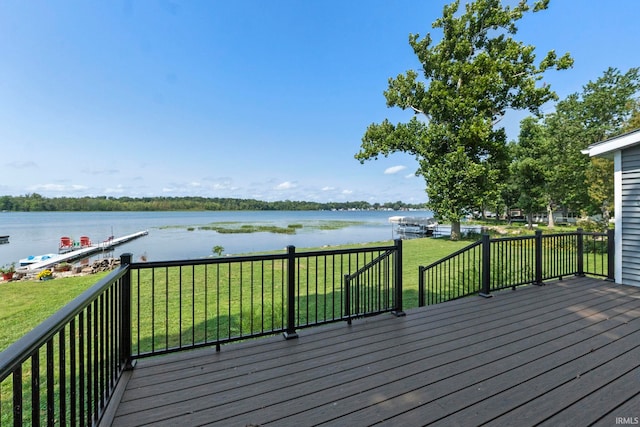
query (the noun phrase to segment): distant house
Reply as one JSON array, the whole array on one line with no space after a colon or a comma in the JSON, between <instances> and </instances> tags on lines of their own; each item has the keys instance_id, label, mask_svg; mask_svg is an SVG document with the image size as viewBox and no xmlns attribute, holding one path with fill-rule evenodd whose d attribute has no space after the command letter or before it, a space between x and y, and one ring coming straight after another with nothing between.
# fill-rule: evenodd
<instances>
[{"instance_id":1,"label":"distant house","mask_svg":"<svg viewBox=\"0 0 640 427\"><path fill-rule=\"evenodd\" d=\"M592 157L596 156L614 159L615 220L615 282L629 285L640 286L640 129L592 145L582 152Z\"/></svg>"}]
</instances>

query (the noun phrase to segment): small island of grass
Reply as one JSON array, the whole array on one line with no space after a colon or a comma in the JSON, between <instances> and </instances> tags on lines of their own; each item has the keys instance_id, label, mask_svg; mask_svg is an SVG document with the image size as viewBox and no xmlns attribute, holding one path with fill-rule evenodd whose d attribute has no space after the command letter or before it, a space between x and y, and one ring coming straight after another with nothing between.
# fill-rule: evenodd
<instances>
[{"instance_id":1,"label":"small island of grass","mask_svg":"<svg viewBox=\"0 0 640 427\"><path fill-rule=\"evenodd\" d=\"M304 229L308 231L323 230L337 230L352 226L365 225L366 221L358 221L321 220L317 221L306 221L302 223L298 222L284 226L273 223L247 224L247 223L227 221L221 222L214 222L209 224L203 225L166 226L160 228L183 228L189 231L201 230L208 231L214 231L221 234L243 234L263 232L278 234L296 234L298 230Z\"/></svg>"}]
</instances>

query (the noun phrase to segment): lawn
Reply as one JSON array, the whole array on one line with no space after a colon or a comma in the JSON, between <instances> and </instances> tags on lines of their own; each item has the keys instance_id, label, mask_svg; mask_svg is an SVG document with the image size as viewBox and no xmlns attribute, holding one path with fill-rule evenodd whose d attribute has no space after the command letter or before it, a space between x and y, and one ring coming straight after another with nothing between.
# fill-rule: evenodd
<instances>
[{"instance_id":1,"label":"lawn","mask_svg":"<svg viewBox=\"0 0 640 427\"><path fill-rule=\"evenodd\" d=\"M24 281L4 283L0 283L0 322L3 326L0 336L0 350L3 350L18 339L101 279L106 273L78 277L58 278L48 281ZM418 284L418 265L427 265L469 244L469 241L451 241L447 239L437 239L423 238L403 241L403 278L405 294L410 295L416 295ZM404 304L407 308L416 306L418 302L405 298ZM361 247L363 245L346 245L330 249ZM388 244L391 242L378 242L370 244ZM297 249L301 252L306 249Z\"/></svg>"},{"instance_id":2,"label":"lawn","mask_svg":"<svg viewBox=\"0 0 640 427\"><path fill-rule=\"evenodd\" d=\"M95 275L61 278L45 281L20 281L4 283L0 283L0 322L2 329L0 336L0 352L12 343L35 327L94 284L108 273L100 273Z\"/></svg>"},{"instance_id":3,"label":"lawn","mask_svg":"<svg viewBox=\"0 0 640 427\"><path fill-rule=\"evenodd\" d=\"M139 269L132 274L132 314L133 354L179 347L188 347L196 342L209 343L230 338L241 339L253 334L272 333L285 325L285 272L289 272L284 259L268 261L234 257L235 260L187 266L152 266ZM341 318L345 292L340 288L345 273L352 272L354 266L369 262L372 258L358 259L362 254L337 255L335 250L342 249L388 246L391 241L324 248L296 249L297 261L295 275L297 325L305 326ZM107 273L80 277L58 278L48 281L0 283L0 320L3 326L0 338L0 351L4 349L104 277ZM426 266L472 243L472 240L454 241L443 239L424 238L403 241L403 309L417 307L418 279L419 266ZM63 351L67 361L72 351L79 356L78 349L63 348L55 339L52 343L54 367ZM82 372L69 366L64 378L55 373L54 383L78 384L68 374L73 370L77 378L82 377ZM0 424L10 423L11 400L0 401ZM82 402L88 406L93 403L91 396L74 396L68 391L64 401ZM27 397L23 404L24 421L30 420L30 393L25 392ZM10 396L11 382L8 378L0 386L0 396ZM23 389L29 390L30 367L24 364ZM46 405L40 400L42 418L46 415ZM47 380L41 370L39 384L46 384ZM83 336L89 336L92 332L87 329ZM367 256L372 257L375 251L369 251ZM44 353L41 349L40 359L44 360Z\"/></svg>"},{"instance_id":4,"label":"lawn","mask_svg":"<svg viewBox=\"0 0 640 427\"><path fill-rule=\"evenodd\" d=\"M133 322L134 351L156 345L160 347L186 344L218 329L217 334L225 334L227 328L232 335L243 337L244 331L269 330L283 324L282 303L275 298L262 296L262 271L278 276L272 288L282 285L283 266L252 269L247 278L241 267L239 278L225 263L193 267L171 267L157 275L156 269L142 270L131 278L134 297L140 296L140 303L132 308L134 317L139 314L139 320ZM4 350L10 345L104 277L107 273L79 277L57 278L47 281L25 281L0 283L0 321L3 327L0 336L0 350ZM427 238L403 241L403 276L405 295L405 307L416 306L418 266L429 264L469 244L468 241L453 242L448 240ZM326 299L341 293L314 289L316 277L334 277L339 285L343 272L319 262L313 257L299 265L300 277L312 286L298 291L299 317L302 312L302 322L313 322L318 313L314 306L326 305ZM249 287L239 286L217 289L211 295L204 291L204 307L194 303L202 298L202 282L195 276L203 271L207 274L232 276L233 283L249 283ZM24 391L23 414L26 424L31 421L30 364L26 363L23 370L23 387ZM0 400L0 425L11 424L11 399ZM90 406L93 402L89 396L72 396L67 389L65 401ZM60 417L58 384L62 381L56 369L54 375L56 418ZM74 384L74 391L78 385L68 374L74 369L77 378L82 377L79 367L67 366L65 384ZM331 250L357 247L389 245L388 241L357 245L330 247ZM0 384L0 396L10 396L11 380L7 379ZM232 303L224 303L224 311L216 312L217 307L212 295L216 295ZM53 366L57 366L59 359L59 342L53 340ZM41 420L46 419L47 409L45 402L40 400ZM48 381L41 367L39 382L44 388ZM68 345L64 351L68 361L71 350ZM297 249L297 253L319 249ZM45 353L41 349L39 358L44 361ZM195 325L191 328L182 328L190 322ZM273 289L265 292L275 295ZM65 411L69 417L69 405ZM342 260L336 265L345 265ZM277 293L282 295L281 288Z\"/></svg>"}]
</instances>

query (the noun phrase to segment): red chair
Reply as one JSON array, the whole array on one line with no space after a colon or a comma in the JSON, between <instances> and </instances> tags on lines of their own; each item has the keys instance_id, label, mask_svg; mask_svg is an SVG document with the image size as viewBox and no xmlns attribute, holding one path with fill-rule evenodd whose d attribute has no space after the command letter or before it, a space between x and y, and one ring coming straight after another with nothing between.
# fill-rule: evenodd
<instances>
[{"instance_id":1,"label":"red chair","mask_svg":"<svg viewBox=\"0 0 640 427\"><path fill-rule=\"evenodd\" d=\"M90 237L85 236L81 236L80 239L80 243L81 247L84 247L91 246L91 242L89 238Z\"/></svg>"},{"instance_id":2,"label":"red chair","mask_svg":"<svg viewBox=\"0 0 640 427\"><path fill-rule=\"evenodd\" d=\"M68 237L61 237L60 242L60 247L61 249L74 247L73 246L73 241Z\"/></svg>"}]
</instances>

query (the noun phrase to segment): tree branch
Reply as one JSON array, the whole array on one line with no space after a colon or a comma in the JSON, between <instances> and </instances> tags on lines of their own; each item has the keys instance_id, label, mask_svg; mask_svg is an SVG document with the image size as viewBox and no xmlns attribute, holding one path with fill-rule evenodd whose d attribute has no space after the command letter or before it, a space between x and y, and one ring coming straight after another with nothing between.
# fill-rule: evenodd
<instances>
[{"instance_id":1,"label":"tree branch","mask_svg":"<svg viewBox=\"0 0 640 427\"><path fill-rule=\"evenodd\" d=\"M423 114L427 115L423 111L413 106L409 105L409 106L415 113L416 114Z\"/></svg>"}]
</instances>

